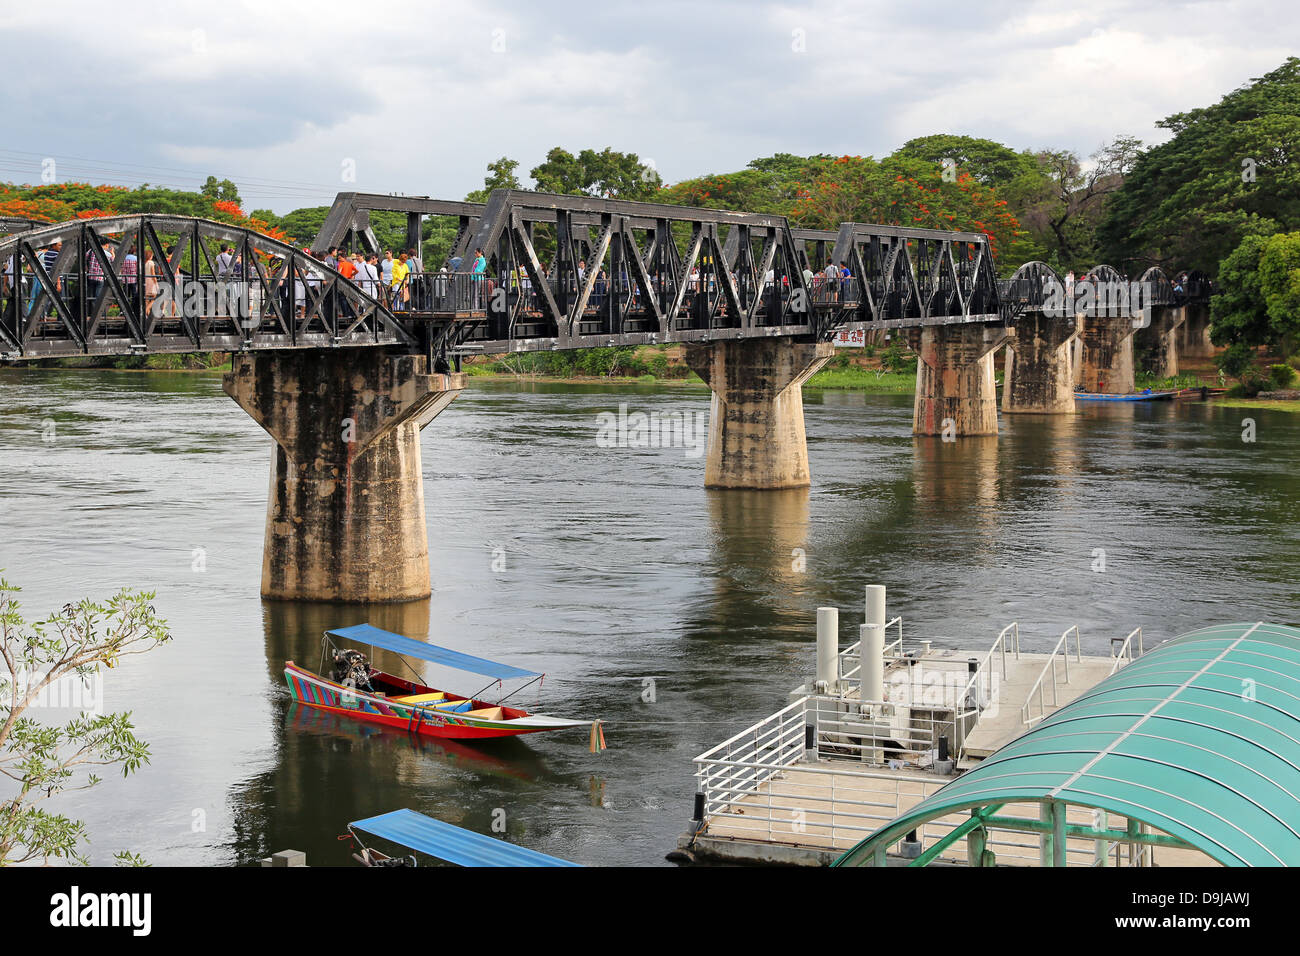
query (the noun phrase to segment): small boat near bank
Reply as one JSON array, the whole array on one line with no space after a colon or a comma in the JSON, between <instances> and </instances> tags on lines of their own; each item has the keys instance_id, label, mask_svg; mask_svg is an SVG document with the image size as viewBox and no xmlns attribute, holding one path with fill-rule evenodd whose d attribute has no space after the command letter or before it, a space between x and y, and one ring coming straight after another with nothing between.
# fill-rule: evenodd
<instances>
[{"instance_id":1,"label":"small boat near bank","mask_svg":"<svg viewBox=\"0 0 1300 956\"><path fill-rule=\"evenodd\" d=\"M1149 388L1141 392L1131 393L1100 393L1074 392L1075 401L1094 402L1127 402L1173 400L1179 393L1175 391L1154 391Z\"/></svg>"},{"instance_id":2,"label":"small boat near bank","mask_svg":"<svg viewBox=\"0 0 1300 956\"><path fill-rule=\"evenodd\" d=\"M431 737L468 740L505 737L581 727L593 727L593 738L601 735L598 722L548 716L505 705L504 701L545 675L423 642L364 624L324 632L321 671L327 654L332 652L333 669L329 678L287 660L283 674L294 702L343 716ZM488 688L508 680L527 679L526 683L494 702L479 697L485 688L468 697L372 668L368 657L355 649L337 646L331 638L384 649L403 657L418 659L491 678Z\"/></svg>"}]
</instances>

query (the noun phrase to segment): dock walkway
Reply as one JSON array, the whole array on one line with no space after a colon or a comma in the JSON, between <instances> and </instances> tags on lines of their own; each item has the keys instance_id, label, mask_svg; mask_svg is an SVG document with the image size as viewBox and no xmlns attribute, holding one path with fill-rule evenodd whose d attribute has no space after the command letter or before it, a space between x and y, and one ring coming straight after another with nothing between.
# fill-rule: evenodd
<instances>
[{"instance_id":1,"label":"dock walkway","mask_svg":"<svg viewBox=\"0 0 1300 956\"><path fill-rule=\"evenodd\" d=\"M1066 630L1052 653L1020 652L1017 626L1006 627L981 660L962 650L932 650L927 641L910 650L904 647L898 618L899 638L886 648L886 701L860 702L855 677L856 644L839 654L842 680L831 692L813 693L799 687L786 707L695 758L698 821L679 841L678 851L694 858L756 863L826 865L880 827L892 821L1064 705L1075 700L1141 653L1141 629L1113 642L1111 656L1084 656L1077 628ZM1067 858L1072 865L1206 865L1208 859L1194 850L1147 846L1134 858L1132 846L1081 838L1067 840ZM1042 842L1032 833L1002 832L987 845L1001 864L1041 866ZM931 846L966 819L955 814L926 824L918 845ZM946 848L937 863L965 863L967 841L959 839ZM1069 823L1098 826L1093 810L1071 807ZM1007 805L1005 813L1034 818L1040 813L1035 803ZM1121 829L1129 822L1113 815L1105 824Z\"/></svg>"}]
</instances>

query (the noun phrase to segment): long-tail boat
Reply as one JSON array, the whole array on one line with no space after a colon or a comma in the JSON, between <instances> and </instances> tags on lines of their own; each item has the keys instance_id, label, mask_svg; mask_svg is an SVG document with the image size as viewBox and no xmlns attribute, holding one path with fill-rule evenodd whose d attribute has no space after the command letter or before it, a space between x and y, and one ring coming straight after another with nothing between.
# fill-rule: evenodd
<instances>
[{"instance_id":1,"label":"long-tail boat","mask_svg":"<svg viewBox=\"0 0 1300 956\"><path fill-rule=\"evenodd\" d=\"M404 808L348 824L347 837L358 851L351 855L361 864L368 867L414 866L417 862L414 854L403 857L393 857L374 847L366 846L361 837L361 832L376 836L400 846L461 867L575 867L579 864L445 823L410 809Z\"/></svg>"},{"instance_id":2,"label":"long-tail boat","mask_svg":"<svg viewBox=\"0 0 1300 956\"><path fill-rule=\"evenodd\" d=\"M322 672L327 654L332 653L333 667L329 678L287 660L284 673L293 700L310 707L430 737L457 739L497 738L580 727L592 727L593 739L603 738L599 722L551 717L504 705L504 701L545 675L423 642L363 624L326 631L322 643ZM490 684L472 696L464 696L372 668L368 657L353 648L339 647L332 638L383 649L404 657L414 658L491 678ZM527 682L496 701L481 699L479 695L505 681L526 678Z\"/></svg>"}]
</instances>

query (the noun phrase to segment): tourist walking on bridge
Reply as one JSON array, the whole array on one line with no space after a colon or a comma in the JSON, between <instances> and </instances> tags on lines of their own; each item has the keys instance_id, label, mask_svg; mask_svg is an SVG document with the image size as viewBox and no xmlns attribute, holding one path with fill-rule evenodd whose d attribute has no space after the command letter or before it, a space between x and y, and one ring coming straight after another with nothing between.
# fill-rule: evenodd
<instances>
[{"instance_id":1,"label":"tourist walking on bridge","mask_svg":"<svg viewBox=\"0 0 1300 956\"><path fill-rule=\"evenodd\" d=\"M474 294L474 309L480 310L485 308L485 283L486 278L487 261L482 248L476 248L472 270Z\"/></svg>"},{"instance_id":2,"label":"tourist walking on bridge","mask_svg":"<svg viewBox=\"0 0 1300 956\"><path fill-rule=\"evenodd\" d=\"M408 286L410 290L409 305L411 309L423 311L426 307L425 301L425 284L423 263L414 247L407 252L407 264L409 271Z\"/></svg>"},{"instance_id":3,"label":"tourist walking on bridge","mask_svg":"<svg viewBox=\"0 0 1300 956\"><path fill-rule=\"evenodd\" d=\"M394 261L391 268L392 309L397 310L404 310L409 302L410 290L407 282L410 270L407 264L408 254L403 252L398 260Z\"/></svg>"},{"instance_id":4,"label":"tourist walking on bridge","mask_svg":"<svg viewBox=\"0 0 1300 956\"><path fill-rule=\"evenodd\" d=\"M386 302L391 306L391 297L392 277L394 261L391 249L385 250L383 258L379 262L379 275Z\"/></svg>"}]
</instances>

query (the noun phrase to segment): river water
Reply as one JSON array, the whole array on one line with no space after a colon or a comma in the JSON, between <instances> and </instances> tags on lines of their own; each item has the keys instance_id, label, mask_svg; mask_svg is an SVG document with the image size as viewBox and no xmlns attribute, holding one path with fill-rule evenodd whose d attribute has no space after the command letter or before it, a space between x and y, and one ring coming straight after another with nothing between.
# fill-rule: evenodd
<instances>
[{"instance_id":1,"label":"river water","mask_svg":"<svg viewBox=\"0 0 1300 956\"><path fill-rule=\"evenodd\" d=\"M1079 624L1085 652L1108 653L1110 639L1142 625L1148 646L1211 621L1300 619L1300 416L1186 403L1096 405L1070 417L1004 417L998 439L913 439L910 397L805 392L812 489L787 492L704 491L703 460L680 448L599 448L599 412L709 410L705 389L476 383L422 433L434 597L425 603L367 608L263 602L258 595L271 440L223 394L216 375L8 369L0 374L0 568L20 586L29 617L125 586L152 590L176 640L107 674L104 707L131 711L153 761L128 779L112 772L93 792L63 796L53 807L87 822L92 862L129 848L156 864L247 864L285 847L305 850L312 865L348 864L347 844L336 840L349 821L404 806L486 833L502 821L511 841L588 864L661 865L691 816L693 756L776 709L813 668L815 608L838 604L845 642L855 638L865 583L884 583L908 638L980 650L1014 619L1027 649L1048 650L1067 626ZM609 750L593 756L584 731L473 746L419 741L290 706L281 673L286 658L317 667L322 630L363 621L549 674L518 701L558 715L604 718ZM429 671L463 692L473 677ZM1243 441L1243 418L1255 419L1255 442Z\"/></svg>"}]
</instances>

